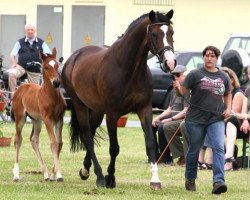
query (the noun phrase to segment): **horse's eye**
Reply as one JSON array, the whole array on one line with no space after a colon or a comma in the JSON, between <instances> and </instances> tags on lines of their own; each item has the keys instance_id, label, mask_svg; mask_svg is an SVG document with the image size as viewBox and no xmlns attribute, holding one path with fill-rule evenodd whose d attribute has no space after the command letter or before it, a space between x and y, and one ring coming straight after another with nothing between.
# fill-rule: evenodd
<instances>
[{"instance_id":1,"label":"horse's eye","mask_svg":"<svg viewBox=\"0 0 250 200\"><path fill-rule=\"evenodd\" d=\"M152 37L156 39L157 38L157 34L153 32L152 35Z\"/></svg>"}]
</instances>

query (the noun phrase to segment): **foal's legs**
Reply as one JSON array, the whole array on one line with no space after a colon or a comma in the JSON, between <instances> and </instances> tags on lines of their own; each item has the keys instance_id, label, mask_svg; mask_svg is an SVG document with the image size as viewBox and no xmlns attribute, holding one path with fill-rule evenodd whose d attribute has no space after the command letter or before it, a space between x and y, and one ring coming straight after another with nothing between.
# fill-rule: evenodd
<instances>
[{"instance_id":1,"label":"foal's legs","mask_svg":"<svg viewBox=\"0 0 250 200\"><path fill-rule=\"evenodd\" d=\"M37 159L39 163L41 169L44 175L44 180L47 181L49 180L49 174L48 169L43 160L39 149L39 137L41 130L42 125L41 120L34 120L33 118L33 126L32 131L30 137L30 141L37 157Z\"/></svg>"},{"instance_id":2,"label":"foal's legs","mask_svg":"<svg viewBox=\"0 0 250 200\"><path fill-rule=\"evenodd\" d=\"M19 116L15 116L16 124L16 133L15 137L14 144L16 150L15 165L14 163L13 174L14 174L13 181L19 181L20 177L19 176L19 153L22 142L22 134L21 136L22 129L25 123L25 116L21 116L23 115Z\"/></svg>"},{"instance_id":3,"label":"foal's legs","mask_svg":"<svg viewBox=\"0 0 250 200\"><path fill-rule=\"evenodd\" d=\"M56 181L60 182L63 181L63 178L61 174L61 171L59 163L59 159L58 152L60 152L61 148L59 151L59 146L56 139L54 132L54 124L53 120L49 118L45 118L44 121L49 137L50 141L51 150L54 158L54 162L53 173L56 173Z\"/></svg>"},{"instance_id":4,"label":"foal's legs","mask_svg":"<svg viewBox=\"0 0 250 200\"><path fill-rule=\"evenodd\" d=\"M63 119L59 120L59 121L55 123L55 129L56 139L58 147L58 153L57 151L58 158L59 160L59 156L63 145L62 138L62 133L63 123ZM52 170L52 174L50 178L51 180L55 180L56 177L61 177L62 179L62 175L61 174L57 174L55 173L59 173L61 172L56 172L55 165L55 163L53 163ZM57 181L59 181L58 179Z\"/></svg>"}]
</instances>

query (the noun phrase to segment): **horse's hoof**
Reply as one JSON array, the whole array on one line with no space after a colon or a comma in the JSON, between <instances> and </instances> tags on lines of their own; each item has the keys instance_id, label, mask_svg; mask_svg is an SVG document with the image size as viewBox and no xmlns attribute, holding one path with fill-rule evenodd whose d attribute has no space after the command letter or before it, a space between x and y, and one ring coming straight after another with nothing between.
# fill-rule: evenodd
<instances>
[{"instance_id":1,"label":"horse's hoof","mask_svg":"<svg viewBox=\"0 0 250 200\"><path fill-rule=\"evenodd\" d=\"M13 182L19 182L19 178L13 178Z\"/></svg>"},{"instance_id":2,"label":"horse's hoof","mask_svg":"<svg viewBox=\"0 0 250 200\"><path fill-rule=\"evenodd\" d=\"M161 190L161 182L150 182L150 188L153 190Z\"/></svg>"},{"instance_id":3,"label":"horse's hoof","mask_svg":"<svg viewBox=\"0 0 250 200\"><path fill-rule=\"evenodd\" d=\"M105 187L105 180L103 179L97 179L96 181L96 185L98 188L103 187Z\"/></svg>"},{"instance_id":4,"label":"horse's hoof","mask_svg":"<svg viewBox=\"0 0 250 200\"><path fill-rule=\"evenodd\" d=\"M46 178L44 179L46 182L50 181L50 178Z\"/></svg>"},{"instance_id":5,"label":"horse's hoof","mask_svg":"<svg viewBox=\"0 0 250 200\"><path fill-rule=\"evenodd\" d=\"M57 180L55 181L59 182L63 182L63 178L61 177L62 178L57 178Z\"/></svg>"},{"instance_id":6,"label":"horse's hoof","mask_svg":"<svg viewBox=\"0 0 250 200\"><path fill-rule=\"evenodd\" d=\"M88 173L84 175L82 173L82 169L80 169L79 174L80 178L83 180L87 180L89 177L90 176L89 173Z\"/></svg>"},{"instance_id":7,"label":"horse's hoof","mask_svg":"<svg viewBox=\"0 0 250 200\"><path fill-rule=\"evenodd\" d=\"M116 187L116 183L115 176L112 176L112 177L108 175L106 175L105 178L106 188L115 188Z\"/></svg>"}]
</instances>

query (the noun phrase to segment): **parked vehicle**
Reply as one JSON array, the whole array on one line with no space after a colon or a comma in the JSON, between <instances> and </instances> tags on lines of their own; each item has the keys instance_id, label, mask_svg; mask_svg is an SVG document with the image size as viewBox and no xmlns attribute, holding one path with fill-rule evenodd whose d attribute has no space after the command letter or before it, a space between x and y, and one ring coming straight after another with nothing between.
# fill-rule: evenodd
<instances>
[{"instance_id":1,"label":"parked vehicle","mask_svg":"<svg viewBox=\"0 0 250 200\"><path fill-rule=\"evenodd\" d=\"M220 66L225 66L230 68L235 71L238 77L241 84L243 90L246 88L249 83L248 77L246 72L247 68L250 64L250 33L237 33L235 34L231 34L228 39L219 59L217 65Z\"/></svg>"},{"instance_id":2,"label":"parked vehicle","mask_svg":"<svg viewBox=\"0 0 250 200\"><path fill-rule=\"evenodd\" d=\"M161 109L165 109L168 107L170 98L170 93L172 89L172 75L161 70L160 65L157 58L154 56L149 55L149 58L147 63L151 71L153 79L153 90L152 107L155 108ZM186 74L190 72L190 71L199 67L203 66L203 60L202 53L200 52L176 52L175 55L176 56L177 64L186 66L188 70L184 73Z\"/></svg>"}]
</instances>

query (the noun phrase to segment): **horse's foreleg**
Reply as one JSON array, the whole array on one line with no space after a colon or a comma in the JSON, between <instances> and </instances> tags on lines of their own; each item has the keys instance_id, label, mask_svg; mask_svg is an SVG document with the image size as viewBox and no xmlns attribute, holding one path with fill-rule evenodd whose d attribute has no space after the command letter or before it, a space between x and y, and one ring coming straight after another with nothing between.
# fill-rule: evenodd
<instances>
[{"instance_id":1,"label":"horse's foreleg","mask_svg":"<svg viewBox=\"0 0 250 200\"><path fill-rule=\"evenodd\" d=\"M107 170L108 174L105 178L106 187L109 188L115 188L116 186L116 182L114 174L115 174L115 167L116 157L118 156L119 152L119 146L117 138L117 119L112 118L112 119L107 116L107 126L109 135L110 143L109 153L110 155L110 163Z\"/></svg>"},{"instance_id":2,"label":"horse's foreleg","mask_svg":"<svg viewBox=\"0 0 250 200\"><path fill-rule=\"evenodd\" d=\"M158 167L156 162L155 147L156 149L155 145L154 138L152 130L152 109L149 105L148 107L138 112L138 115L140 119L142 127L143 130L145 135L146 147L149 153L149 156L151 164L151 171L152 175L150 183L150 187L154 190L158 190L161 189L161 182L158 176Z\"/></svg>"},{"instance_id":3,"label":"horse's foreleg","mask_svg":"<svg viewBox=\"0 0 250 200\"><path fill-rule=\"evenodd\" d=\"M21 134L23 126L24 126L25 120L21 118L22 119L16 118L16 133L14 143L15 148L16 152L15 162L13 170L14 178L13 176L13 181L17 182L17 180L18 182L20 178L19 175L19 153L22 142L22 136Z\"/></svg>"},{"instance_id":4,"label":"horse's foreleg","mask_svg":"<svg viewBox=\"0 0 250 200\"><path fill-rule=\"evenodd\" d=\"M56 138L58 146L58 158L59 158L61 150L63 145L62 136L63 123L63 119L62 119L56 123L55 128Z\"/></svg>"},{"instance_id":5,"label":"horse's foreleg","mask_svg":"<svg viewBox=\"0 0 250 200\"><path fill-rule=\"evenodd\" d=\"M39 137L41 130L41 121L39 120L33 120L33 126L32 131L30 137L30 141L37 157L37 159L39 163L41 169L44 175L44 180L47 181L49 180L49 174L48 169L43 160L39 149Z\"/></svg>"},{"instance_id":6,"label":"horse's foreleg","mask_svg":"<svg viewBox=\"0 0 250 200\"><path fill-rule=\"evenodd\" d=\"M58 121L55 125L55 129L56 139L58 147L57 156L58 154L58 160L60 155L60 154L63 144L62 137L63 121L63 117L62 119ZM52 169L53 174L54 172L54 177L59 177L63 175L60 174L55 174L56 170L55 168L55 164L53 164Z\"/></svg>"},{"instance_id":7,"label":"horse's foreleg","mask_svg":"<svg viewBox=\"0 0 250 200\"><path fill-rule=\"evenodd\" d=\"M54 163L52 169L52 177L51 175L50 180L54 180L55 179L54 175L56 174L56 181L60 182L63 181L63 177L62 176L60 167L59 162L58 151L59 153L59 146L58 146L56 138L54 132L54 124L53 120L52 120L48 118L44 119L44 122L49 136L51 149L54 159Z\"/></svg>"}]
</instances>

